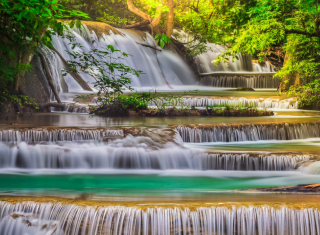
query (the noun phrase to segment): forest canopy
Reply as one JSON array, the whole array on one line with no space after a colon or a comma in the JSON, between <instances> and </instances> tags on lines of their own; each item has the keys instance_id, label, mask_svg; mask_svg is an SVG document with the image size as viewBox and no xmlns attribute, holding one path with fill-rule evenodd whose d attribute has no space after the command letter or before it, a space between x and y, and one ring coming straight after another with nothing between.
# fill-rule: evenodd
<instances>
[{"instance_id":1,"label":"forest canopy","mask_svg":"<svg viewBox=\"0 0 320 235\"><path fill-rule=\"evenodd\" d=\"M107 23L115 27L136 29L150 32L153 36L164 35L172 39L175 44L179 41L179 32L183 32L186 41L182 43L191 57L208 50L205 44L209 42L225 46L226 50L214 63L227 62L231 57L236 58L239 53L250 54L261 63L269 62L278 71L276 75L282 78L282 83L279 88L279 92L287 92L300 98L301 107L319 108L320 89L319 85L320 65L320 39L319 0L203 0L89 0L61 0L57 1L37 0L0 0L1 27L0 31L3 36L0 43L1 63L0 71L2 84L11 84L6 89L17 90L19 79L28 68L29 60L22 58L22 52L32 50L37 47L39 43L50 44L50 35L48 27L60 34L63 27L60 20L67 19L80 23L79 19L88 19Z\"/></svg>"}]
</instances>

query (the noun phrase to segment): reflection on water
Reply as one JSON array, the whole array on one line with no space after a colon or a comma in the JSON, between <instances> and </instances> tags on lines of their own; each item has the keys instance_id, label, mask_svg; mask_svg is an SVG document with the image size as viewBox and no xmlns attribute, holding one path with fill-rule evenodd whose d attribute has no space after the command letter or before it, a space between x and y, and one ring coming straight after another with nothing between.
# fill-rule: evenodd
<instances>
[{"instance_id":1,"label":"reflection on water","mask_svg":"<svg viewBox=\"0 0 320 235\"><path fill-rule=\"evenodd\" d=\"M6 121L6 117L0 116L0 128L38 127L45 126L80 127L78 128L119 126L147 126L165 127L169 125L196 124L218 124L225 123L223 124L242 123L262 123L269 122L267 123L284 122L300 122L319 121L320 119L319 112L313 112L313 116L306 116L311 113L308 111L305 115L304 111L277 111L277 115L268 117L116 117L112 118L108 117L101 117L93 115L83 114L57 113L39 114L35 114L31 116L15 117L10 117ZM18 125L8 125L8 123L14 123Z\"/></svg>"}]
</instances>

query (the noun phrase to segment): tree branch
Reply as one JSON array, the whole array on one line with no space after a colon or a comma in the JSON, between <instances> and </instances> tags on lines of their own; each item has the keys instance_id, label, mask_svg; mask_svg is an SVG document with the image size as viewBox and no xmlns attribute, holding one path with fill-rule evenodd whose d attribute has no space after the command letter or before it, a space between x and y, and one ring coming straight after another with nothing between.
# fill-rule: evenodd
<instances>
[{"instance_id":1,"label":"tree branch","mask_svg":"<svg viewBox=\"0 0 320 235\"><path fill-rule=\"evenodd\" d=\"M133 0L127 0L127 3L129 11L130 11L135 14L139 16L145 20L148 20L150 22L152 21L150 16L137 8L135 6L133 2Z\"/></svg>"},{"instance_id":2,"label":"tree branch","mask_svg":"<svg viewBox=\"0 0 320 235\"><path fill-rule=\"evenodd\" d=\"M121 28L125 29L128 29L140 27L147 25L150 23L149 20L143 20L145 21L138 22L134 24L130 25L127 25Z\"/></svg>"},{"instance_id":3,"label":"tree branch","mask_svg":"<svg viewBox=\"0 0 320 235\"><path fill-rule=\"evenodd\" d=\"M83 89L88 91L92 91L91 87L90 87L84 79L76 72L72 72L68 65L69 64L59 52L53 47L53 51L57 53L58 57L59 56L63 63L66 69L69 73L74 79Z\"/></svg>"},{"instance_id":4,"label":"tree branch","mask_svg":"<svg viewBox=\"0 0 320 235\"><path fill-rule=\"evenodd\" d=\"M136 43L145 47L148 47L158 51L162 51L163 50L156 47L151 46L146 44L141 44L143 43L136 42Z\"/></svg>"},{"instance_id":5,"label":"tree branch","mask_svg":"<svg viewBox=\"0 0 320 235\"><path fill-rule=\"evenodd\" d=\"M311 33L300 30L285 30L285 33L290 34L298 34L305 35L311 37L318 37L320 36L316 34L318 33Z\"/></svg>"},{"instance_id":6,"label":"tree branch","mask_svg":"<svg viewBox=\"0 0 320 235\"><path fill-rule=\"evenodd\" d=\"M161 5L158 5L156 8L155 16L152 20L151 22L151 26L154 27L158 25L160 22L162 13L161 15Z\"/></svg>"}]
</instances>

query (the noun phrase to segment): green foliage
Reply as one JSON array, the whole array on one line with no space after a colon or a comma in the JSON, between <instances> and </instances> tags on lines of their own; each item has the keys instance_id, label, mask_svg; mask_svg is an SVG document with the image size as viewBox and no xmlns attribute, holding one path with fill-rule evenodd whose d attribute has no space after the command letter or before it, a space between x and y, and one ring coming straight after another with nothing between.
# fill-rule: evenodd
<instances>
[{"instance_id":1,"label":"green foliage","mask_svg":"<svg viewBox=\"0 0 320 235\"><path fill-rule=\"evenodd\" d=\"M156 90L152 93L150 93L151 98L150 99L150 106L156 106L158 112L163 113L166 109L170 108L181 109L187 109L191 107L185 105L181 97L192 94L196 94L198 92L197 90L187 91L183 92L182 94L168 93L158 93Z\"/></svg>"},{"instance_id":2,"label":"green foliage","mask_svg":"<svg viewBox=\"0 0 320 235\"><path fill-rule=\"evenodd\" d=\"M206 24L211 26L207 30L211 32L211 36L204 35L210 41L216 43L226 45L227 52L219 56L215 63L227 62L233 55L233 58L241 52L245 54L251 54L260 61L267 61L283 65L282 69L275 75L283 79L286 84L288 76L296 74L301 78L297 84L289 89L291 95L295 95L301 98L300 103L301 107L307 107L318 106L318 85L320 74L320 21L319 17L320 11L318 0L281 0L277 1L271 0L259 0L239 1L235 0L227 1L213 0L211 6L207 3L211 18L210 22L203 21L202 27ZM200 5L197 9L202 9L201 0ZM199 12L207 12L204 9Z\"/></svg>"},{"instance_id":3,"label":"green foliage","mask_svg":"<svg viewBox=\"0 0 320 235\"><path fill-rule=\"evenodd\" d=\"M73 18L72 25L79 26L80 22L78 18L88 18L85 13L75 10L65 10L62 5L58 4L57 0L48 1L46 0L0 0L0 82L2 86L0 88L0 102L14 102L20 104L27 102L18 90L19 86L19 81L26 71L30 70L30 59L40 43L51 46L51 36L53 32L57 33L61 35L63 31L63 25L60 20L64 18Z\"/></svg>"},{"instance_id":4,"label":"green foliage","mask_svg":"<svg viewBox=\"0 0 320 235\"><path fill-rule=\"evenodd\" d=\"M69 63L70 71L77 71L88 74L95 79L94 86L97 90L98 100L97 98L98 109L100 113L104 113L108 115L124 114L128 109L135 108L139 109L145 106L142 96L132 95L127 97L122 95L124 90L125 89L132 90L130 76L134 75L138 77L143 71L135 70L120 62L130 55L115 49L112 45L108 45L106 48L96 49L92 49L87 53L82 51L80 52L76 51L68 52L72 59ZM70 42L74 47L77 43Z\"/></svg>"},{"instance_id":5,"label":"green foliage","mask_svg":"<svg viewBox=\"0 0 320 235\"><path fill-rule=\"evenodd\" d=\"M171 39L165 34L163 33L161 34L156 34L155 37L156 43L160 45L161 49L162 48L166 45L164 44L171 43L172 43Z\"/></svg>"},{"instance_id":6,"label":"green foliage","mask_svg":"<svg viewBox=\"0 0 320 235\"><path fill-rule=\"evenodd\" d=\"M129 24L133 24L138 21L141 21L136 16L127 9L127 0L97 0L99 1L93 0L58 0L65 8L70 9L77 9L88 14L93 21L99 21L104 22L111 25L117 26L121 26Z\"/></svg>"},{"instance_id":7,"label":"green foliage","mask_svg":"<svg viewBox=\"0 0 320 235\"><path fill-rule=\"evenodd\" d=\"M290 87L288 94L292 96L296 96L298 99L298 105L300 108L311 109L320 109L320 79L315 79L314 81L310 82L307 83L307 84L296 87Z\"/></svg>"}]
</instances>

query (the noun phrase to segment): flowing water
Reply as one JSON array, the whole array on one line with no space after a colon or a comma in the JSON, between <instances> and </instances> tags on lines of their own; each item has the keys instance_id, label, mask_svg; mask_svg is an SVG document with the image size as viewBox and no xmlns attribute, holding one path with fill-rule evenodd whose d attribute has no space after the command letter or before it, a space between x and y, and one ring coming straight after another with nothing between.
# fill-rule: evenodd
<instances>
[{"instance_id":1,"label":"flowing water","mask_svg":"<svg viewBox=\"0 0 320 235\"><path fill-rule=\"evenodd\" d=\"M143 211L135 207L128 207L114 206L94 208L89 206L85 207L81 206L74 206L59 204L26 202L17 204L4 203L0 204L0 212L1 217L0 232L7 234L18 234L23 232L29 234L49 234L53 233L64 234L161 234L248 234L315 234L319 232L319 225L320 212L315 209L310 209L296 210L283 207L279 209L275 209L265 206L260 208L248 207L234 207L230 208L224 207L201 207L194 211L187 209L182 210L177 208L172 209L152 208ZM301 221L311 221L308 223L301 223Z\"/></svg>"},{"instance_id":2,"label":"flowing water","mask_svg":"<svg viewBox=\"0 0 320 235\"><path fill-rule=\"evenodd\" d=\"M320 180L320 116L318 111L298 110L298 103L295 99L277 95L274 89L278 87L279 78L272 78L274 71L271 65L253 63L251 56L240 54L238 60L225 65L213 66L212 61L225 50L222 46L208 45L212 50L196 58L198 74L193 74L185 62L172 52L165 50L161 52L139 44L157 46L151 35L131 30L121 30L107 33L98 38L96 32L91 32L85 27L80 31L75 29L69 30L83 47L74 50L87 52L91 49L102 48L109 44L133 56L124 61L127 65L145 72L140 78L131 77L133 86L139 91L148 91L155 88L162 92L181 94L186 90L200 89L197 94L185 96L180 100L171 100L182 106L201 108L208 106L231 105L273 110L276 115L261 117L116 117L112 118L89 115L85 104L72 104L75 94L87 92L69 75L63 77L61 71L61 58L46 47L39 48L39 53L44 55L59 95L66 103L63 109L55 109L53 113L26 115L19 117L0 117L0 234L8 235L97 234L149 235L226 234L257 235L304 234L313 235L320 234L320 194L287 194L259 193L245 190L267 187L318 184ZM67 38L53 36L53 45L66 60L70 60L69 52L73 51ZM253 91L235 91L228 89L243 86L264 89ZM80 72L83 79L92 87L94 79Z\"/></svg>"}]
</instances>

